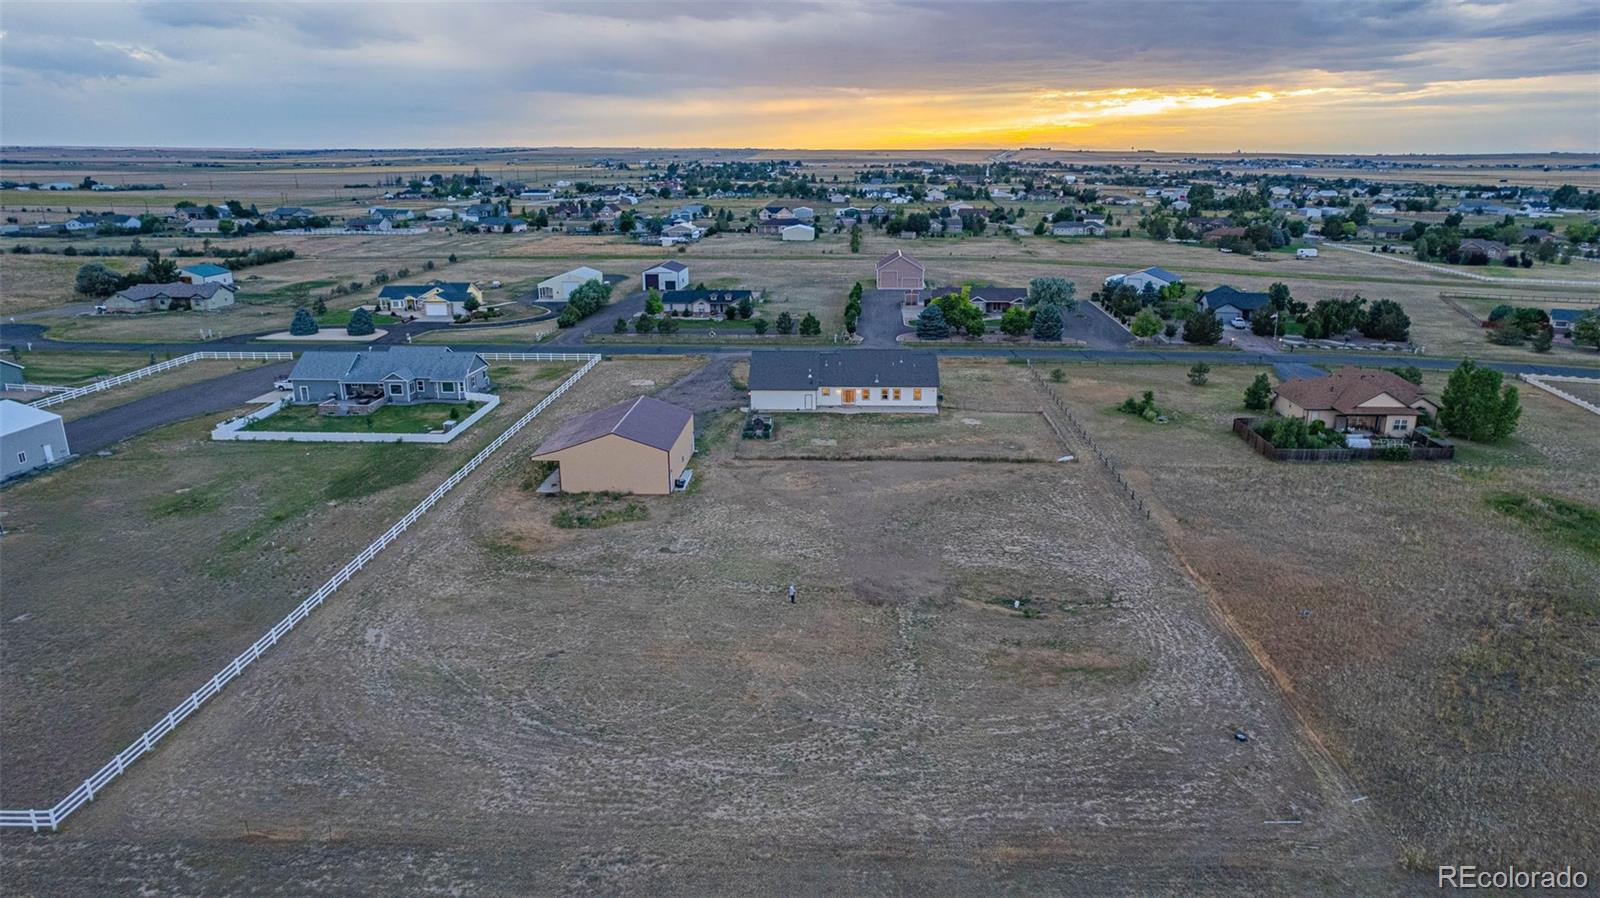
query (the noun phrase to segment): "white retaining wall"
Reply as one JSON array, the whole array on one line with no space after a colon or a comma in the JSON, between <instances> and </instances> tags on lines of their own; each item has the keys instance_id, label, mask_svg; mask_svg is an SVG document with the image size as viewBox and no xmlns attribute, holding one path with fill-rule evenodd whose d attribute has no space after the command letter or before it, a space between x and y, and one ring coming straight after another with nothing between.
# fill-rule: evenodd
<instances>
[{"instance_id":1,"label":"white retaining wall","mask_svg":"<svg viewBox=\"0 0 1600 898\"><path fill-rule=\"evenodd\" d=\"M501 404L500 397L491 394L470 392L466 394L466 399L484 404L446 433L433 434L378 432L244 431L245 427L252 423L269 417L282 409L282 403L274 403L261 410L220 423L210 432L213 441L273 441L359 443L392 443L397 442L442 444L450 442Z\"/></svg>"},{"instance_id":2,"label":"white retaining wall","mask_svg":"<svg viewBox=\"0 0 1600 898\"><path fill-rule=\"evenodd\" d=\"M441 484L382 535L378 537L278 623L242 653L51 808L38 809L0 809L0 828L56 829L62 821L93 798L210 699L275 644L428 511L449 492L601 361L601 355L591 355L583 366Z\"/></svg>"}]
</instances>

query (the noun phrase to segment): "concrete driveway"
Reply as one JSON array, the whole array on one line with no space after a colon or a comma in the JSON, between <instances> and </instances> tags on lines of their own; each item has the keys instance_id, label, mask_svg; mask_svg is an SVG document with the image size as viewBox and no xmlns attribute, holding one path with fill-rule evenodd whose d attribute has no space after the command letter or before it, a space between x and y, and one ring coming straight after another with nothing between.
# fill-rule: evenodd
<instances>
[{"instance_id":1,"label":"concrete driveway","mask_svg":"<svg viewBox=\"0 0 1600 898\"><path fill-rule=\"evenodd\" d=\"M237 407L271 390L273 381L288 374L294 363L286 361L228 374L147 397L66 423L65 428L73 453L81 455L92 453L145 431L200 415L213 414Z\"/></svg>"},{"instance_id":2,"label":"concrete driveway","mask_svg":"<svg viewBox=\"0 0 1600 898\"><path fill-rule=\"evenodd\" d=\"M1113 317L1094 303L1084 300L1079 300L1075 309L1065 314L1063 334L1064 339L1083 341L1090 349L1124 349L1132 339L1131 334Z\"/></svg>"},{"instance_id":3,"label":"concrete driveway","mask_svg":"<svg viewBox=\"0 0 1600 898\"><path fill-rule=\"evenodd\" d=\"M592 333L611 334L617 317L627 318L630 322L644 311L646 293L638 290L612 302L596 314L580 321L572 328L559 329L551 339L540 345L545 346L569 346L582 345L586 336Z\"/></svg>"},{"instance_id":4,"label":"concrete driveway","mask_svg":"<svg viewBox=\"0 0 1600 898\"><path fill-rule=\"evenodd\" d=\"M904 291L868 289L864 290L861 303L862 313L857 326L857 334L863 338L862 346L869 348L895 348L897 336L902 333L911 333L915 329L904 326L902 310Z\"/></svg>"}]
</instances>

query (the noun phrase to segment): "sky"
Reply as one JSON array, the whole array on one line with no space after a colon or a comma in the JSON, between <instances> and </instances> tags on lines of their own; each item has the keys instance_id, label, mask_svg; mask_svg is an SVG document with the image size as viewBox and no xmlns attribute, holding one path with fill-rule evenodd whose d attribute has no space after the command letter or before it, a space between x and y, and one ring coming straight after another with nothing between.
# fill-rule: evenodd
<instances>
[{"instance_id":1,"label":"sky","mask_svg":"<svg viewBox=\"0 0 1600 898\"><path fill-rule=\"evenodd\" d=\"M21 145L327 148L542 146L912 149L1046 147L1211 152L1379 153L1600 152L1600 3L1571 0L1488 2L1321 0L1005 2L570 2L79 2L7 0L0 7L0 144Z\"/></svg>"}]
</instances>

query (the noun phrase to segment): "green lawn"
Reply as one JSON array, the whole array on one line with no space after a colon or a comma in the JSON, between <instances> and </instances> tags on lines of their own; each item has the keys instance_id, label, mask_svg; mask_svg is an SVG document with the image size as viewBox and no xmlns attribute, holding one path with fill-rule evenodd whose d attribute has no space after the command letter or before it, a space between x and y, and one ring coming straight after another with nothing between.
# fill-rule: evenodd
<instances>
[{"instance_id":1,"label":"green lawn","mask_svg":"<svg viewBox=\"0 0 1600 898\"><path fill-rule=\"evenodd\" d=\"M348 325L353 314L353 310L332 310L315 318L317 324L321 327L344 327ZM399 319L391 315L374 313L372 316L373 324L379 327L397 324Z\"/></svg>"},{"instance_id":2,"label":"green lawn","mask_svg":"<svg viewBox=\"0 0 1600 898\"><path fill-rule=\"evenodd\" d=\"M245 430L338 433L425 433L437 427L454 413L457 420L466 419L481 403L425 403L413 405L387 405L368 416L319 416L315 406L289 406L270 416L247 425Z\"/></svg>"}]
</instances>

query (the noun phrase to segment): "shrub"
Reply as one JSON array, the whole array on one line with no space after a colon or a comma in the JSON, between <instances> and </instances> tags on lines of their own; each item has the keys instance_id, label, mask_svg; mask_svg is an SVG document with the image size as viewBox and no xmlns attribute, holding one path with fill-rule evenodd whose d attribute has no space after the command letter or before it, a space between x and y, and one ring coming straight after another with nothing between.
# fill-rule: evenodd
<instances>
[{"instance_id":1,"label":"shrub","mask_svg":"<svg viewBox=\"0 0 1600 898\"><path fill-rule=\"evenodd\" d=\"M646 314L641 313L635 320L634 326L637 333L644 334L652 333L656 326L656 319Z\"/></svg>"},{"instance_id":2,"label":"shrub","mask_svg":"<svg viewBox=\"0 0 1600 898\"><path fill-rule=\"evenodd\" d=\"M1062 368L1056 367L1050 373L1050 380L1055 383L1061 383L1067 381L1067 376Z\"/></svg>"},{"instance_id":3,"label":"shrub","mask_svg":"<svg viewBox=\"0 0 1600 898\"><path fill-rule=\"evenodd\" d=\"M1155 403L1153 391L1146 390L1140 397L1129 397L1118 407L1120 411L1138 416L1148 421L1154 421L1162 414Z\"/></svg>"},{"instance_id":4,"label":"shrub","mask_svg":"<svg viewBox=\"0 0 1600 898\"><path fill-rule=\"evenodd\" d=\"M1189 370L1187 376L1190 383L1197 386L1204 386L1208 380L1208 375L1211 368L1209 364L1202 362L1196 362Z\"/></svg>"},{"instance_id":5,"label":"shrub","mask_svg":"<svg viewBox=\"0 0 1600 898\"><path fill-rule=\"evenodd\" d=\"M1521 414L1520 401L1517 389L1513 386L1502 386L1503 377L1500 371L1480 367L1470 360L1464 360L1451 374L1441 398L1440 424L1447 432L1478 442L1496 442L1505 438L1515 431Z\"/></svg>"},{"instance_id":6,"label":"shrub","mask_svg":"<svg viewBox=\"0 0 1600 898\"><path fill-rule=\"evenodd\" d=\"M758 318L753 323L752 327L757 335L765 335L769 327L769 322L764 318Z\"/></svg>"},{"instance_id":7,"label":"shrub","mask_svg":"<svg viewBox=\"0 0 1600 898\"><path fill-rule=\"evenodd\" d=\"M628 329L626 318L618 317L615 322L613 330L613 334L623 334L627 333Z\"/></svg>"},{"instance_id":8,"label":"shrub","mask_svg":"<svg viewBox=\"0 0 1600 898\"><path fill-rule=\"evenodd\" d=\"M793 334L795 326L792 316L786 311L780 313L776 321L776 329L778 334L785 335Z\"/></svg>"}]
</instances>

